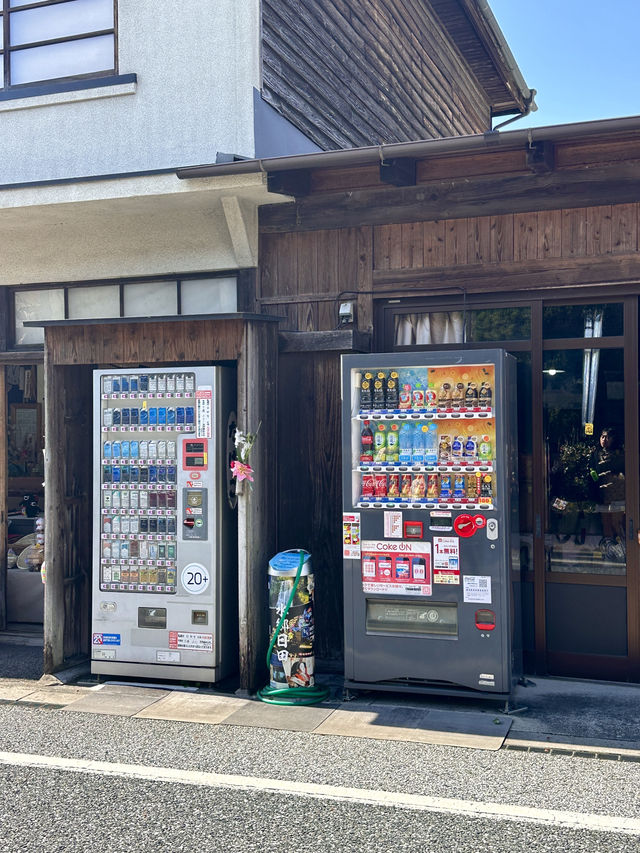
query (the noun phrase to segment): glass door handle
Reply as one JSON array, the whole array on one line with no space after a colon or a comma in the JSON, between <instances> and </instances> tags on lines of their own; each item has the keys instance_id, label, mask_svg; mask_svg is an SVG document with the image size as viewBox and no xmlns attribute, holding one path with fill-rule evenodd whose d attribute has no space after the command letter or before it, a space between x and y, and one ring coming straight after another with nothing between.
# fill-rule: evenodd
<instances>
[{"instance_id":1,"label":"glass door handle","mask_svg":"<svg viewBox=\"0 0 640 853\"><path fill-rule=\"evenodd\" d=\"M632 540L634 536L634 523L633 519L630 518L628 522L628 540ZM640 541L640 530L638 533L639 543Z\"/></svg>"},{"instance_id":2,"label":"glass door handle","mask_svg":"<svg viewBox=\"0 0 640 853\"><path fill-rule=\"evenodd\" d=\"M535 517L535 533L536 537L540 537L542 535L541 522L541 518L539 514L538 513Z\"/></svg>"}]
</instances>

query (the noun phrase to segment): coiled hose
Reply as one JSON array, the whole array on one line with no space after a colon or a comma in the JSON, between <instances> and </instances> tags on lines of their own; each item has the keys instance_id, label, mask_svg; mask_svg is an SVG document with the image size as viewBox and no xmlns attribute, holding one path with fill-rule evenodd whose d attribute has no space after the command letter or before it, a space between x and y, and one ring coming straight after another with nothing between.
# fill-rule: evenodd
<instances>
[{"instance_id":1,"label":"coiled hose","mask_svg":"<svg viewBox=\"0 0 640 853\"><path fill-rule=\"evenodd\" d=\"M325 700L329 695L329 689L320 685L305 687L297 687L275 688L268 685L258 691L257 695L263 702L276 705L313 705ZM266 665L270 670L271 662L271 655L281 628L286 618L296 593L304 564L305 552L301 549L298 569L290 595L281 617L273 633L266 657Z\"/></svg>"}]
</instances>

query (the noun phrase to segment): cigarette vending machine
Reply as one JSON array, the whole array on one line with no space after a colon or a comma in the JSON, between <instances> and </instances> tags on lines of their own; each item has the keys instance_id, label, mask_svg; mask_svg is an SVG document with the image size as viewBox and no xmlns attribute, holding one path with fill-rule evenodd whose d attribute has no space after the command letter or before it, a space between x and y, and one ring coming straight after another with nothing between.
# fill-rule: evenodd
<instances>
[{"instance_id":1,"label":"cigarette vending machine","mask_svg":"<svg viewBox=\"0 0 640 853\"><path fill-rule=\"evenodd\" d=\"M521 673L516 422L515 359L500 350L342 356L343 426L343 542L345 610L345 685L353 688L508 697Z\"/></svg>"},{"instance_id":2,"label":"cigarette vending machine","mask_svg":"<svg viewBox=\"0 0 640 853\"><path fill-rule=\"evenodd\" d=\"M234 508L229 483L229 458L235 422L235 371L222 367L184 366L173 368L114 369L94 371L94 490L92 644L92 673L214 682L235 671L237 658L237 540Z\"/></svg>"}]
</instances>

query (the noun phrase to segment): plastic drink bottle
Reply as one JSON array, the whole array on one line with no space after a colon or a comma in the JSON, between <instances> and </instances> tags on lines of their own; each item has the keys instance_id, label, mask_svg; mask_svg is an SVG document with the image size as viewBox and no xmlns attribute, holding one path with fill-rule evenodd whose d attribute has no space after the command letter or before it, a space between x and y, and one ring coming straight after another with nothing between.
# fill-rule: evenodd
<instances>
[{"instance_id":1,"label":"plastic drink bottle","mask_svg":"<svg viewBox=\"0 0 640 853\"><path fill-rule=\"evenodd\" d=\"M413 438L412 464L425 464L425 441L426 435L421 426L418 426L415 430Z\"/></svg>"},{"instance_id":2,"label":"plastic drink bottle","mask_svg":"<svg viewBox=\"0 0 640 853\"><path fill-rule=\"evenodd\" d=\"M408 422L404 422L399 433L399 460L400 464L410 464L412 460L413 448L413 439L414 427Z\"/></svg>"},{"instance_id":3,"label":"plastic drink bottle","mask_svg":"<svg viewBox=\"0 0 640 853\"><path fill-rule=\"evenodd\" d=\"M373 432L371 429L369 421L365 421L361 434L361 448L360 461L364 463L373 461Z\"/></svg>"},{"instance_id":4,"label":"plastic drink bottle","mask_svg":"<svg viewBox=\"0 0 640 853\"><path fill-rule=\"evenodd\" d=\"M397 424L393 423L390 429L387 433L386 440L386 461L391 464L397 463L399 460L399 432Z\"/></svg>"},{"instance_id":5,"label":"plastic drink bottle","mask_svg":"<svg viewBox=\"0 0 640 853\"><path fill-rule=\"evenodd\" d=\"M386 429L385 424L378 424L377 428L374 434L374 450L373 461L376 463L382 463L386 462L386 448L387 444Z\"/></svg>"},{"instance_id":6,"label":"plastic drink bottle","mask_svg":"<svg viewBox=\"0 0 640 853\"><path fill-rule=\"evenodd\" d=\"M438 436L436 424L429 424L425 439L425 462L429 465L437 464L438 460Z\"/></svg>"}]
</instances>

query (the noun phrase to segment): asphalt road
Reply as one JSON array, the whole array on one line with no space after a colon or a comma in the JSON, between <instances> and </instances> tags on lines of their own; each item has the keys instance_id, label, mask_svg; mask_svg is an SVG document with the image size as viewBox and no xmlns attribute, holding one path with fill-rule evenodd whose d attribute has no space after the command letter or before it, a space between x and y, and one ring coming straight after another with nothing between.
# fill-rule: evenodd
<instances>
[{"instance_id":1,"label":"asphalt road","mask_svg":"<svg viewBox=\"0 0 640 853\"><path fill-rule=\"evenodd\" d=\"M216 726L76 713L0 704L0 851L122 853L126 851L282 851L436 851L568 851L640 851L640 763L504 751L492 752L387 741L330 737L252 728ZM278 781L289 789L277 793Z\"/></svg>"}]
</instances>

